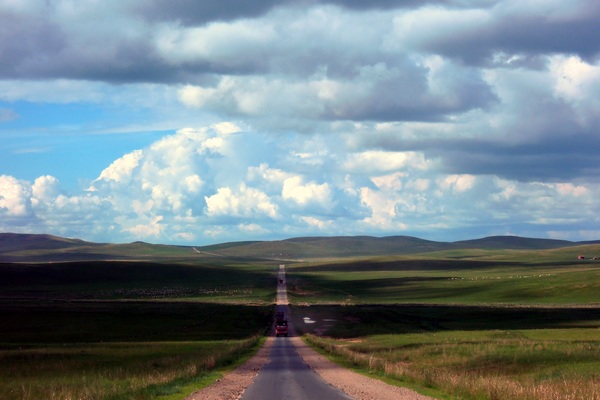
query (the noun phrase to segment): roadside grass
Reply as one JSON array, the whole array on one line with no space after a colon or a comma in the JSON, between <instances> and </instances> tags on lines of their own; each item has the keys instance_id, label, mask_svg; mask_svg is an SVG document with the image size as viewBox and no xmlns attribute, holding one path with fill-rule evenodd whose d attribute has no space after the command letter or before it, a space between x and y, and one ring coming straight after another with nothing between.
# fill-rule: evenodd
<instances>
[{"instance_id":1,"label":"roadside grass","mask_svg":"<svg viewBox=\"0 0 600 400\"><path fill-rule=\"evenodd\" d=\"M305 340L329 354L341 357L348 366L365 369L373 374L426 388L431 388L461 399L488 399L493 400L508 399L521 400L582 399L600 399L600 329L565 329L488 331L457 331L396 335L382 335L366 336L358 340L344 340L308 335Z\"/></svg>"},{"instance_id":2,"label":"roadside grass","mask_svg":"<svg viewBox=\"0 0 600 400\"><path fill-rule=\"evenodd\" d=\"M214 380L215 369L226 367L245 355L256 350L262 341L257 337L238 340L181 342L144 342L32 346L28 348L7 348L0 350L0 398L8 400L47 399L108 399L112 400L145 399L174 395L179 399Z\"/></svg>"},{"instance_id":3,"label":"roadside grass","mask_svg":"<svg viewBox=\"0 0 600 400\"><path fill-rule=\"evenodd\" d=\"M594 334L600 327L600 306L597 299L600 263L574 261L577 255L597 250L598 246L582 249L526 251L470 250L401 257L358 258L287 265L288 295L292 302L295 325L305 332L331 337L311 337L323 347L376 374L420 386L432 386L461 398L506 399L505 386L533 383L551 394L558 389L544 384L587 379L579 386L593 385L584 398L597 399L598 339ZM0 264L0 399L43 399L100 398L112 400L157 398L174 400L215 379L220 371L253 352L272 320L277 264L247 259L214 257L210 262L182 260L158 262L80 262L44 264ZM482 381L481 387L496 388L484 395L481 388L460 392L469 380ZM455 375L455 389L438 382L442 377ZM404 356L420 357L418 348L435 368ZM585 361L585 336L593 348ZM409 365L411 374L393 369ZM147 244L135 243L138 252L143 252ZM446 359L447 363L436 367L435 359ZM96 385L101 393L86 392ZM37 393L43 386L54 392Z\"/></svg>"},{"instance_id":4,"label":"roadside grass","mask_svg":"<svg viewBox=\"0 0 600 400\"><path fill-rule=\"evenodd\" d=\"M272 322L274 309L276 266L252 261L219 259L215 264L104 261L39 264L0 264L0 399L50 399L57 400L80 399L101 399L114 400L159 398L166 400L181 399L195 390L214 382L222 373L248 357L257 350Z\"/></svg>"},{"instance_id":5,"label":"roadside grass","mask_svg":"<svg viewBox=\"0 0 600 400\"><path fill-rule=\"evenodd\" d=\"M111 400L140 399L181 399L192 392L213 382L229 366L256 351L272 321L273 306L162 302L125 302L53 301L47 304L29 301L9 304L0 303L0 399L107 399Z\"/></svg>"},{"instance_id":6,"label":"roadside grass","mask_svg":"<svg viewBox=\"0 0 600 400\"><path fill-rule=\"evenodd\" d=\"M459 250L402 257L379 257L296 264L289 267L287 277L295 326L307 342L343 365L402 386L410 387L439 398L496 400L505 399L528 400L583 399L600 400L600 304L597 294L600 288L600 261L577 261L577 254L593 253L599 249L597 245L581 249L521 251L480 250Z\"/></svg>"}]
</instances>

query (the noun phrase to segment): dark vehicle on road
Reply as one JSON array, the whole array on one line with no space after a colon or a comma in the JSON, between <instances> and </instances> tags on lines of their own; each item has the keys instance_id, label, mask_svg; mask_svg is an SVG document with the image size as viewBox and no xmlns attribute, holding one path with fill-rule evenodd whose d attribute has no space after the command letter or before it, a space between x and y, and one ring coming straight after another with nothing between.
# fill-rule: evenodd
<instances>
[{"instance_id":1,"label":"dark vehicle on road","mask_svg":"<svg viewBox=\"0 0 600 400\"><path fill-rule=\"evenodd\" d=\"M275 331L277 337L282 336L288 336L288 322L284 317L284 313L282 312L277 312L276 314Z\"/></svg>"},{"instance_id":2,"label":"dark vehicle on road","mask_svg":"<svg viewBox=\"0 0 600 400\"><path fill-rule=\"evenodd\" d=\"M288 324L287 320L282 320L280 321L276 321L276 325L275 330L276 328L276 335L277 337L282 336L288 336Z\"/></svg>"}]
</instances>

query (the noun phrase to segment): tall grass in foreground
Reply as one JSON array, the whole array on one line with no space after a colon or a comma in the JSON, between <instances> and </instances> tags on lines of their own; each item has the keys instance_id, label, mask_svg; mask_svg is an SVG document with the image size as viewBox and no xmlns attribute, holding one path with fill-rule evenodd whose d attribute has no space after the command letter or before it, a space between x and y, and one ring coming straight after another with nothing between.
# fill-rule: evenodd
<instances>
[{"instance_id":1,"label":"tall grass in foreground","mask_svg":"<svg viewBox=\"0 0 600 400\"><path fill-rule=\"evenodd\" d=\"M600 399L600 329L559 329L559 330L446 332L398 335L378 335L350 341L307 336L309 343L353 366L394 379L432 388L459 398L501 400L509 399L522 400L595 400Z\"/></svg>"},{"instance_id":2,"label":"tall grass in foreground","mask_svg":"<svg viewBox=\"0 0 600 400\"><path fill-rule=\"evenodd\" d=\"M179 392L179 386L199 380L214 368L230 364L259 344L259 337L248 339L219 341L91 344L71 345L64 347L57 345L50 347L12 348L0 350L0 400L30 400L109 399L113 400L148 399Z\"/></svg>"}]
</instances>

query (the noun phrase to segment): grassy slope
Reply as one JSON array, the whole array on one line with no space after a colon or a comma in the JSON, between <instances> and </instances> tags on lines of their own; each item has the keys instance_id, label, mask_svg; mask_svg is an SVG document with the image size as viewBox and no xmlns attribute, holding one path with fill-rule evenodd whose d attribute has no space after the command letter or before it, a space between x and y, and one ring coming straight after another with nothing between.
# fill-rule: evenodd
<instances>
[{"instance_id":1,"label":"grassy slope","mask_svg":"<svg viewBox=\"0 0 600 400\"><path fill-rule=\"evenodd\" d=\"M600 312L597 303L599 268L593 261L576 261L579 254L600 255L598 244L548 249L565 243L522 238L492 238L477 242L483 249L465 249L465 242L452 245L402 237L380 238L301 238L278 242L233 243L197 249L136 243L126 245L94 244L45 237L45 249L26 248L1 251L0 259L94 259L109 258L139 260L126 263L66 263L39 265L0 265L0 289L5 297L0 305L2 357L22 353L23 371L29 371L31 362L53 371L50 357L36 350L41 343L67 361L63 376L72 376L81 358L68 353L80 345L55 346L65 342L130 342L124 347L133 349L150 340L166 344L228 337L237 340L265 329L272 311L265 301L273 295L272 273L279 262L264 259L310 258L314 261L289 266L288 280L295 303L328 302L336 305L295 306L296 325L306 330L341 337L360 338L366 347L351 349L356 355L368 349L367 365L378 362L404 366L409 360L398 362L395 347L427 351L433 355L420 375L401 374L400 379L411 379L420 385L431 386L469 398L517 398L484 386L465 394L461 388L444 387L431 372L440 372L437 376L452 376L451 370L437 368L433 361L452 362L457 366L486 365L499 372L514 363L512 372L527 371L542 362L541 372L524 385L540 387L539 382L556 378L562 386L573 381L598 382L598 375L571 374L556 366L543 367L546 354L554 355L580 371L587 365L596 369L598 356L588 351L588 359L574 358L579 345L597 347L595 340L585 342L586 331L600 328ZM158 357L143 349L154 362L142 368L154 376L162 365L175 365L175 371L189 368L172 362L177 354ZM559 350L546 336L556 334L573 339ZM22 382L12 371L0 371L0 384ZM527 335L527 341L499 342L504 333ZM486 383L487 376L469 375L459 367L456 374ZM415 343L407 345L399 333L412 334ZM108 362L121 371L124 364L115 357ZM465 341L464 331L480 339L471 344ZM388 345L386 355L378 354L377 343ZM514 358L529 348L533 358ZM518 376L509 374L503 385L518 381ZM467 358L443 358L456 351ZM304 324L303 316L313 319L314 324ZM99 376L110 376L110 369L101 371ZM332 256L353 257L333 261ZM27 356L21 351L29 349L34 352ZM27 398L25 391L14 398ZM480 351L483 346L490 349L487 353ZM243 260L242 255L255 258Z\"/></svg>"},{"instance_id":2,"label":"grassy slope","mask_svg":"<svg viewBox=\"0 0 600 400\"><path fill-rule=\"evenodd\" d=\"M218 378L218 371L256 349L258 339L271 325L275 292L274 275L277 265L219 258L215 263L182 262L178 258L171 262L87 261L36 264L0 264L0 399L29 399L108 398L112 399L151 398L166 394L176 398ZM138 243L130 246L143 248L148 245Z\"/></svg>"},{"instance_id":3,"label":"grassy slope","mask_svg":"<svg viewBox=\"0 0 600 400\"><path fill-rule=\"evenodd\" d=\"M413 387L435 389L440 396L465 399L540 399L573 398L600 399L600 336L600 307L597 294L600 288L600 261L578 260L579 254L600 255L600 246L592 244L558 249L516 250L481 249L475 250L457 249L399 257L374 257L298 264L290 267L287 279L292 291L295 325L306 333L317 334L308 340L345 365Z\"/></svg>"},{"instance_id":4,"label":"grassy slope","mask_svg":"<svg viewBox=\"0 0 600 400\"><path fill-rule=\"evenodd\" d=\"M378 237L360 236L354 237L308 237L266 242L242 242L210 247L207 249L226 255L244 255L258 257L280 257L288 259L308 259L392 255L412 255L437 251L473 249L479 248L488 249L547 249L577 245L573 242L552 240L514 237L495 237L451 243L430 241L413 237L403 236Z\"/></svg>"},{"instance_id":5,"label":"grassy slope","mask_svg":"<svg viewBox=\"0 0 600 400\"><path fill-rule=\"evenodd\" d=\"M41 264L0 264L0 296L8 299L29 298L99 299L180 299L229 302L256 302L269 303L274 295L271 275L275 264L258 264L252 263L240 264L224 263L220 264L134 262L117 261L113 262L99 261Z\"/></svg>"},{"instance_id":6,"label":"grassy slope","mask_svg":"<svg viewBox=\"0 0 600 400\"><path fill-rule=\"evenodd\" d=\"M290 297L297 302L320 303L369 304L419 303L476 304L589 304L598 302L597 294L600 288L600 261L578 260L577 254L600 254L600 245L587 245L560 249L527 251L523 250L458 250L399 257L380 257L338 260L334 262L294 264L289 267Z\"/></svg>"},{"instance_id":7,"label":"grassy slope","mask_svg":"<svg viewBox=\"0 0 600 400\"><path fill-rule=\"evenodd\" d=\"M140 242L125 244L102 244L85 242L75 239L60 238L48 235L21 235L0 233L0 261L10 262L33 261L59 261L115 259L184 259L213 258L217 255L233 257L294 260L301 259L387 255L416 254L437 251L483 248L484 249L545 249L575 246L579 243L564 241L506 236L499 236L451 243L447 242L437 242L406 236L373 237L367 236L324 237L307 237L273 241L234 242L202 247L156 245Z\"/></svg>"},{"instance_id":8,"label":"grassy slope","mask_svg":"<svg viewBox=\"0 0 600 400\"><path fill-rule=\"evenodd\" d=\"M200 340L224 338L244 338L262 332L270 322L272 301L275 295L274 276L275 265L258 265L251 263L244 265L165 264L144 262L98 262L84 262L41 264L0 264L0 343L113 341L134 340ZM240 322L239 328L231 330L232 321Z\"/></svg>"}]
</instances>

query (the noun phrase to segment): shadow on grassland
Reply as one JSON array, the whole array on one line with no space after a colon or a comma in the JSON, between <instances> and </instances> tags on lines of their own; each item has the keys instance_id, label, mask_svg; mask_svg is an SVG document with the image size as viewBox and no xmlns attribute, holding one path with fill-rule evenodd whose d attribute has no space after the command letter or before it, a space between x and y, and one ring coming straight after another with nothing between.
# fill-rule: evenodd
<instances>
[{"instance_id":1,"label":"shadow on grassland","mask_svg":"<svg viewBox=\"0 0 600 400\"><path fill-rule=\"evenodd\" d=\"M0 303L0 343L8 344L35 343L83 343L106 342L186 341L240 339L265 333L272 323L272 306L255 306L231 304L215 304L184 302L156 301L34 301L5 302Z\"/></svg>"},{"instance_id":2,"label":"shadow on grassland","mask_svg":"<svg viewBox=\"0 0 600 400\"><path fill-rule=\"evenodd\" d=\"M79 261L77 262L45 263L40 264L32 263L13 264L9 263L0 263L0 295L4 298L76 298L113 299L124 298L155 298L194 297L213 294L217 291L249 289L273 289L273 271L275 267L263 264L258 267L222 264L170 263L114 261Z\"/></svg>"},{"instance_id":3,"label":"shadow on grassland","mask_svg":"<svg viewBox=\"0 0 600 400\"><path fill-rule=\"evenodd\" d=\"M62 343L117 341L211 340L238 339L264 333L272 321L273 308L270 302L274 295L273 267L262 265L210 265L119 261L121 262L83 262L40 264L0 264L0 343Z\"/></svg>"},{"instance_id":4,"label":"shadow on grassland","mask_svg":"<svg viewBox=\"0 0 600 400\"><path fill-rule=\"evenodd\" d=\"M301 333L310 333L342 338L347 338L378 334L420 333L453 330L498 330L567 328L578 327L600 328L600 307L544 307L439 305L400 304L402 305L357 305L353 306L333 305L291 306L297 329Z\"/></svg>"}]
</instances>

